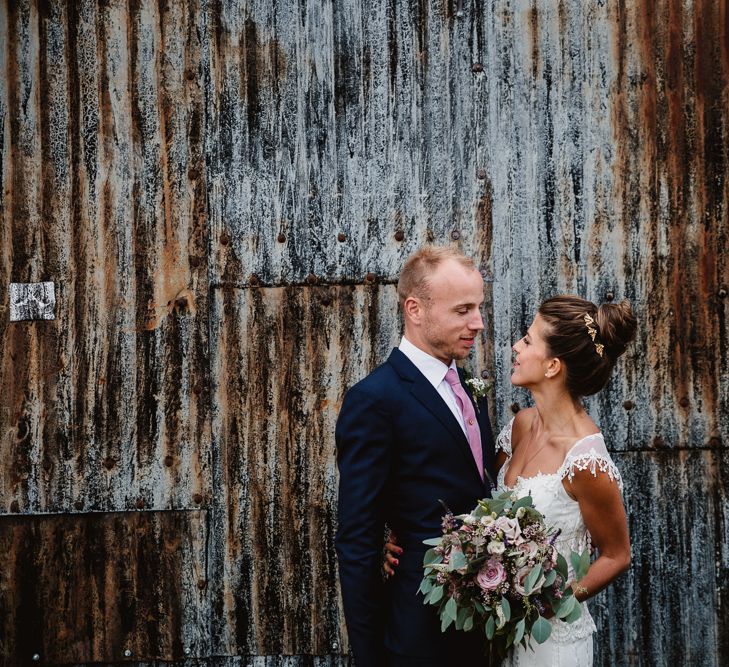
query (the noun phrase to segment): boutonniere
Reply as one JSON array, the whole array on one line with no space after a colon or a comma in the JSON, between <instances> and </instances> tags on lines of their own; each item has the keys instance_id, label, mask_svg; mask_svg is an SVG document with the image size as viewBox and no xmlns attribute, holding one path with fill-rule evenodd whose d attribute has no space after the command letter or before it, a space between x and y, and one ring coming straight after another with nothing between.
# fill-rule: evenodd
<instances>
[{"instance_id":1,"label":"boutonniere","mask_svg":"<svg viewBox=\"0 0 729 667\"><path fill-rule=\"evenodd\" d=\"M486 381L481 378L471 376L466 371L466 376L465 383L473 399L477 413L479 411L478 400L485 397L491 386L491 383Z\"/></svg>"}]
</instances>

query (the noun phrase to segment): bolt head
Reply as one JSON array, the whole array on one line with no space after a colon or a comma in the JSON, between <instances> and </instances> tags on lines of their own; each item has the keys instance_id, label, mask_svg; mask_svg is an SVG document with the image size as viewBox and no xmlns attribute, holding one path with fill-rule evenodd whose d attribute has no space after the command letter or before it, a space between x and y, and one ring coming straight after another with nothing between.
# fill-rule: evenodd
<instances>
[{"instance_id":1,"label":"bolt head","mask_svg":"<svg viewBox=\"0 0 729 667\"><path fill-rule=\"evenodd\" d=\"M35 663L36 662L40 661L40 655L36 653L37 654L33 654L32 659Z\"/></svg>"},{"instance_id":2,"label":"bolt head","mask_svg":"<svg viewBox=\"0 0 729 667\"><path fill-rule=\"evenodd\" d=\"M316 275L312 273L307 276L306 281L309 285L313 285L317 283L318 279Z\"/></svg>"},{"instance_id":3,"label":"bolt head","mask_svg":"<svg viewBox=\"0 0 729 667\"><path fill-rule=\"evenodd\" d=\"M615 297L613 292L607 292L605 297L606 299L606 301L611 302L613 301Z\"/></svg>"},{"instance_id":4,"label":"bolt head","mask_svg":"<svg viewBox=\"0 0 729 667\"><path fill-rule=\"evenodd\" d=\"M250 275L249 280L249 284L252 286L257 286L260 282L258 275L254 273Z\"/></svg>"},{"instance_id":5,"label":"bolt head","mask_svg":"<svg viewBox=\"0 0 729 667\"><path fill-rule=\"evenodd\" d=\"M726 298L727 294L727 289L722 287L722 288L719 289L717 293L718 297L722 299Z\"/></svg>"},{"instance_id":6,"label":"bolt head","mask_svg":"<svg viewBox=\"0 0 729 667\"><path fill-rule=\"evenodd\" d=\"M454 240L459 240L461 237L460 231L456 230L453 230L451 233L451 239Z\"/></svg>"},{"instance_id":7,"label":"bolt head","mask_svg":"<svg viewBox=\"0 0 729 667\"><path fill-rule=\"evenodd\" d=\"M140 510L144 508L146 503L145 502L144 498L139 498L138 497L135 503L135 507Z\"/></svg>"},{"instance_id":8,"label":"bolt head","mask_svg":"<svg viewBox=\"0 0 729 667\"><path fill-rule=\"evenodd\" d=\"M376 274L372 272L368 272L365 277L365 283L370 284L374 283L376 279Z\"/></svg>"},{"instance_id":9,"label":"bolt head","mask_svg":"<svg viewBox=\"0 0 729 667\"><path fill-rule=\"evenodd\" d=\"M284 243L286 240L286 236L284 232L279 232L278 236L277 237L277 241L280 243Z\"/></svg>"},{"instance_id":10,"label":"bolt head","mask_svg":"<svg viewBox=\"0 0 729 667\"><path fill-rule=\"evenodd\" d=\"M482 180L486 179L487 175L487 171L485 169L481 168L477 170L476 175L477 179Z\"/></svg>"},{"instance_id":11,"label":"bolt head","mask_svg":"<svg viewBox=\"0 0 729 667\"><path fill-rule=\"evenodd\" d=\"M481 378L485 380L489 378L490 376L489 370L485 369L481 371Z\"/></svg>"},{"instance_id":12,"label":"bolt head","mask_svg":"<svg viewBox=\"0 0 729 667\"><path fill-rule=\"evenodd\" d=\"M337 237L337 240L340 242L344 242L346 239L346 235L343 233L339 233Z\"/></svg>"},{"instance_id":13,"label":"bolt head","mask_svg":"<svg viewBox=\"0 0 729 667\"><path fill-rule=\"evenodd\" d=\"M634 402L631 400L627 400L623 402L623 406L625 410L632 410L635 406Z\"/></svg>"},{"instance_id":14,"label":"bolt head","mask_svg":"<svg viewBox=\"0 0 729 667\"><path fill-rule=\"evenodd\" d=\"M126 649L124 652L124 656L127 657L131 657L132 653L133 652L129 649Z\"/></svg>"},{"instance_id":15,"label":"bolt head","mask_svg":"<svg viewBox=\"0 0 729 667\"><path fill-rule=\"evenodd\" d=\"M224 233L220 235L220 243L225 246L229 244L231 240L230 234Z\"/></svg>"},{"instance_id":16,"label":"bolt head","mask_svg":"<svg viewBox=\"0 0 729 667\"><path fill-rule=\"evenodd\" d=\"M515 414L519 412L521 408L517 402L514 402L510 407L511 410L513 414Z\"/></svg>"},{"instance_id":17,"label":"bolt head","mask_svg":"<svg viewBox=\"0 0 729 667\"><path fill-rule=\"evenodd\" d=\"M394 236L396 241L401 242L404 240L404 232L401 230L396 231L396 232Z\"/></svg>"},{"instance_id":18,"label":"bolt head","mask_svg":"<svg viewBox=\"0 0 729 667\"><path fill-rule=\"evenodd\" d=\"M202 495L199 493L193 493L192 498L193 502L198 505L202 503L203 499Z\"/></svg>"}]
</instances>

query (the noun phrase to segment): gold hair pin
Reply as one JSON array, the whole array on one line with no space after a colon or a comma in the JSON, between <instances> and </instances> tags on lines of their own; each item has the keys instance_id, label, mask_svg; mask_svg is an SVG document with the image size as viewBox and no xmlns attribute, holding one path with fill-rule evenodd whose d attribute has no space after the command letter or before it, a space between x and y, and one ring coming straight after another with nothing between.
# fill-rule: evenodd
<instances>
[{"instance_id":1,"label":"gold hair pin","mask_svg":"<svg viewBox=\"0 0 729 667\"><path fill-rule=\"evenodd\" d=\"M597 332L593 325L595 324L594 320L587 312L584 316L584 320L587 327L588 332L595 346L596 350L600 357L604 356L603 355L604 345L599 343L595 342Z\"/></svg>"}]
</instances>

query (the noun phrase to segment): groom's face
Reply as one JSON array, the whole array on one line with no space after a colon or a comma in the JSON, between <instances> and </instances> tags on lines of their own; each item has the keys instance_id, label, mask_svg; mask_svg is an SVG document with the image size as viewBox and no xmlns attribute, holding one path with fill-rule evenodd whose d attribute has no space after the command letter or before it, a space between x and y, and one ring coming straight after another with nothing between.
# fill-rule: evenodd
<instances>
[{"instance_id":1,"label":"groom's face","mask_svg":"<svg viewBox=\"0 0 729 667\"><path fill-rule=\"evenodd\" d=\"M484 299L483 279L478 270L466 267L453 260L446 260L438 266L429 281L429 297L424 303L421 329L423 341L428 348L429 353L447 364L453 359L459 360L467 357L473 347L476 337L484 328L481 309Z\"/></svg>"}]
</instances>

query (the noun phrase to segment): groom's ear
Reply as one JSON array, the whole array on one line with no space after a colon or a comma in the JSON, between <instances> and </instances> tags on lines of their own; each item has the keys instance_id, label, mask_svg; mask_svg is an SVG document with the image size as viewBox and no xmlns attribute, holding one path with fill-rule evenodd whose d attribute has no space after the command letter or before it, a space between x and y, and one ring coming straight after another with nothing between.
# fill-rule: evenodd
<instances>
[{"instance_id":1,"label":"groom's ear","mask_svg":"<svg viewBox=\"0 0 729 667\"><path fill-rule=\"evenodd\" d=\"M403 310L407 319L408 319L418 326L421 322L423 313L423 303L416 297L410 296L405 299L403 306Z\"/></svg>"}]
</instances>

